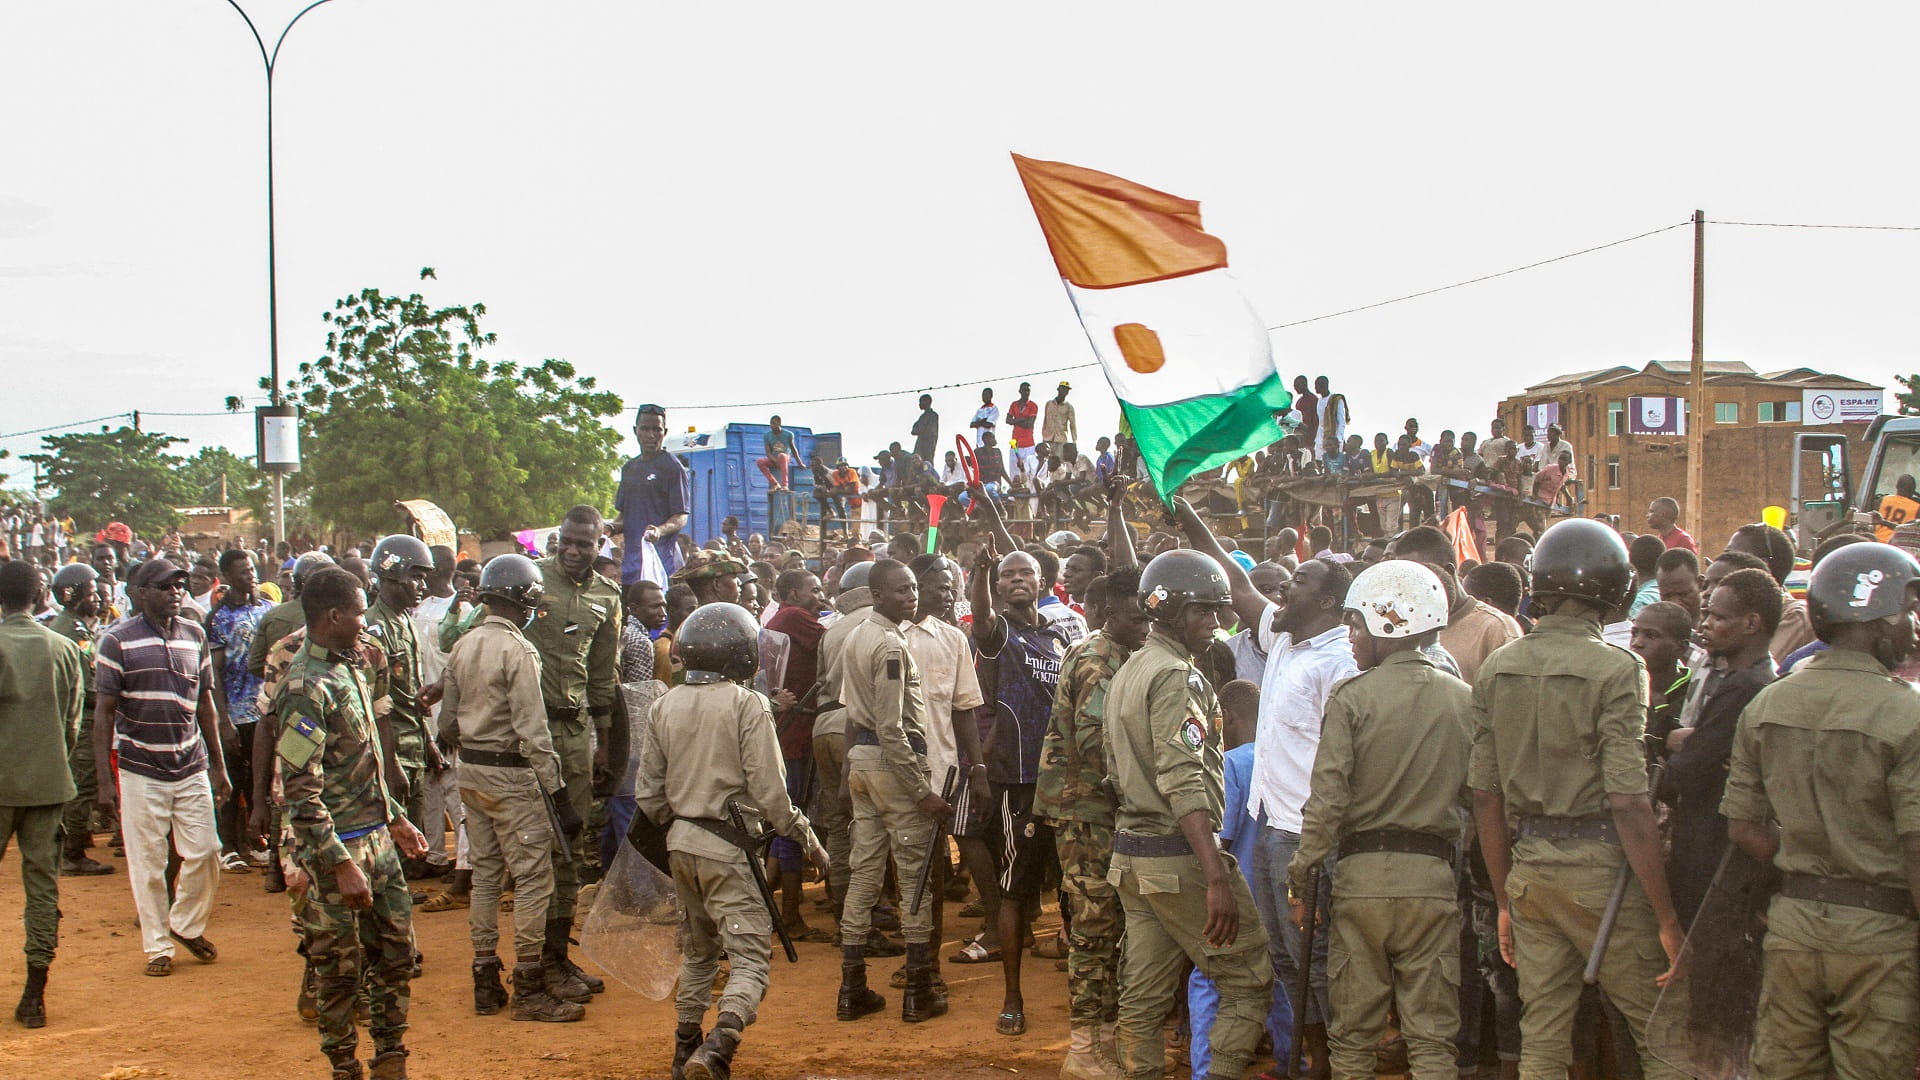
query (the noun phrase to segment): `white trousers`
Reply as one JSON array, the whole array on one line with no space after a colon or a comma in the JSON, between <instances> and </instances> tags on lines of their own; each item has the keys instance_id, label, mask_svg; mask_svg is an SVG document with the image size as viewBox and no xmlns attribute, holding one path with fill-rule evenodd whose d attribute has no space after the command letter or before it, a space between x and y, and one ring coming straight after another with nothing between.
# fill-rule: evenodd
<instances>
[{"instance_id":1,"label":"white trousers","mask_svg":"<svg viewBox=\"0 0 1920 1080\"><path fill-rule=\"evenodd\" d=\"M450 762L448 767L437 774L427 775L424 801L424 821L415 824L426 836L429 857L437 856L445 860L447 823L451 821L455 836L455 854L453 865L455 869L470 869L464 806L460 793L458 764Z\"/></svg>"},{"instance_id":2,"label":"white trousers","mask_svg":"<svg viewBox=\"0 0 1920 1080\"><path fill-rule=\"evenodd\" d=\"M149 958L174 955L175 945L170 930L186 938L200 937L207 927L219 873L220 842L215 823L215 805L209 775L205 771L178 781L158 781L121 769L119 776L120 819L130 880L141 929L143 949ZM170 846L181 856L173 900L169 905L166 877Z\"/></svg>"}]
</instances>

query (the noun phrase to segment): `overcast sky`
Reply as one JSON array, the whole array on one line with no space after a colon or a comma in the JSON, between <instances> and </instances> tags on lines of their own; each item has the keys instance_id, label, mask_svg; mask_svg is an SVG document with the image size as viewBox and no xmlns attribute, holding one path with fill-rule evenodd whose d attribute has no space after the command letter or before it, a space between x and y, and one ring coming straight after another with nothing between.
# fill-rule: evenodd
<instances>
[{"instance_id":1,"label":"overcast sky","mask_svg":"<svg viewBox=\"0 0 1920 1080\"><path fill-rule=\"evenodd\" d=\"M276 78L282 368L319 354L332 300L369 285L448 303L485 301L502 359L567 358L633 404L665 402L675 427L784 415L790 424L843 432L864 455L907 432L917 387L967 382L935 396L948 434L963 426L987 377L1009 401L1018 375L1092 360L1012 169L1007 151L1087 165L1198 200L1258 311L1276 325L1524 264L1684 220L1696 206L1723 220L1920 226L1911 107L1916 8L1900 4L1331 5L495 3L478 0L332 0L288 36ZM0 434L140 408L150 427L252 453L251 418L158 416L219 410L226 394L253 394L267 363L263 75L248 29L222 0L10 0L0 13L0 372ZM1480 429L1498 399L1560 372L1689 356L1690 231L1681 229L1523 274L1273 334L1281 373L1327 374L1351 399L1356 429ZM1708 233L1708 356L1769 370L1804 365L1884 384L1920 368L1920 233L1716 227ZM1110 431L1115 405L1095 369L1071 373L1085 431ZM269 45L298 3L245 0ZM879 400L694 408L899 390ZM37 436L0 440L29 453Z\"/></svg>"}]
</instances>

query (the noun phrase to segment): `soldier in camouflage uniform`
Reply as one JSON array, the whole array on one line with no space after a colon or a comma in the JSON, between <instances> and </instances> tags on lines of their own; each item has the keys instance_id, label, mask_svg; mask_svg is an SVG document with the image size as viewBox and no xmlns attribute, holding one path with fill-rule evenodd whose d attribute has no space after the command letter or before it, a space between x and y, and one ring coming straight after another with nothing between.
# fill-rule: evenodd
<instances>
[{"instance_id":1,"label":"soldier in camouflage uniform","mask_svg":"<svg viewBox=\"0 0 1920 1080\"><path fill-rule=\"evenodd\" d=\"M53 579L53 595L61 608L46 621L49 628L78 645L84 666L85 707L78 738L69 755L69 766L79 794L65 806L62 815L63 848L59 871L62 876L97 876L111 873L113 868L86 856L92 839L91 818L97 786L92 730L94 707L94 639L100 627L99 618L104 607L98 583L98 573L88 564L75 563L62 567Z\"/></svg>"},{"instance_id":2,"label":"soldier in camouflage uniform","mask_svg":"<svg viewBox=\"0 0 1920 1080\"><path fill-rule=\"evenodd\" d=\"M364 970L370 997L370 1033L374 1042L374 1080L405 1080L407 1051L401 1041L407 1026L411 961L411 903L396 851L415 858L424 853L425 843L389 790L380 736L372 718L372 702L353 653L363 626L366 599L356 578L340 569L317 571L303 591L302 603L308 619L307 642L287 671L277 702L279 733L275 742L293 842L292 860L309 880L303 919L310 959L316 975L321 1046L331 1062L333 1080L360 1080L363 1071L355 1056L354 998Z\"/></svg>"},{"instance_id":3,"label":"soldier in camouflage uniform","mask_svg":"<svg viewBox=\"0 0 1920 1080\"><path fill-rule=\"evenodd\" d=\"M407 534L394 534L380 540L371 558L371 571L375 585L375 600L366 614L367 632L380 646L380 657L375 661L388 671L388 692L374 701L376 718L384 718L392 735L394 756L405 782L405 790L399 793L411 821L424 822L428 768L440 766L439 755L426 724L427 709L420 697L422 686L420 650L410 614L425 594L425 579L432 566L432 554L422 541ZM407 867L410 877L425 867L415 864Z\"/></svg>"},{"instance_id":4,"label":"soldier in camouflage uniform","mask_svg":"<svg viewBox=\"0 0 1920 1080\"><path fill-rule=\"evenodd\" d=\"M1068 985L1070 1002L1070 1044L1061 1072L1062 1080L1107 1080L1122 1074L1104 1035L1117 1016L1119 948L1124 919L1116 889L1108 880L1112 851L1115 803L1106 782L1108 773L1104 747L1108 684L1130 654L1144 644L1151 625L1138 599L1139 569L1119 568L1092 586L1107 597L1107 618L1102 628L1067 651L1042 748L1042 766L1036 788L1033 811L1052 822L1069 917Z\"/></svg>"}]
</instances>

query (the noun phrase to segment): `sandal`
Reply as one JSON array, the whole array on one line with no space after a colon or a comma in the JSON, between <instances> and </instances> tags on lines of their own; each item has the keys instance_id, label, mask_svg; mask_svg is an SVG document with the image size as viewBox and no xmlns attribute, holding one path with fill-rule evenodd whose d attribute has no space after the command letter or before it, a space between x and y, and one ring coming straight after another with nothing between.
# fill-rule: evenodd
<instances>
[{"instance_id":1,"label":"sandal","mask_svg":"<svg viewBox=\"0 0 1920 1080\"><path fill-rule=\"evenodd\" d=\"M1001 962L1000 949L986 947L978 936L965 943L958 952L950 958L950 962L957 964L984 964Z\"/></svg>"},{"instance_id":2,"label":"sandal","mask_svg":"<svg viewBox=\"0 0 1920 1080\"><path fill-rule=\"evenodd\" d=\"M221 855L220 860L220 868L223 873L238 874L248 874L253 871L245 858L236 852L228 852Z\"/></svg>"},{"instance_id":3,"label":"sandal","mask_svg":"<svg viewBox=\"0 0 1920 1080\"><path fill-rule=\"evenodd\" d=\"M171 930L169 935L181 944L201 963L212 963L218 958L218 952L213 943L203 936L189 938Z\"/></svg>"},{"instance_id":4,"label":"sandal","mask_svg":"<svg viewBox=\"0 0 1920 1080\"><path fill-rule=\"evenodd\" d=\"M155 977L164 977L172 975L172 957L164 955L160 955L149 960L145 968L145 975Z\"/></svg>"},{"instance_id":5,"label":"sandal","mask_svg":"<svg viewBox=\"0 0 1920 1080\"><path fill-rule=\"evenodd\" d=\"M1025 1016L1023 1011L1002 1011L997 1018L995 1026L996 1033L1005 1036L1018 1036L1024 1034L1027 1029Z\"/></svg>"},{"instance_id":6,"label":"sandal","mask_svg":"<svg viewBox=\"0 0 1920 1080\"><path fill-rule=\"evenodd\" d=\"M442 891L434 894L418 907L420 911L427 912L435 912L470 908L470 898L468 894L458 894L447 891Z\"/></svg>"}]
</instances>

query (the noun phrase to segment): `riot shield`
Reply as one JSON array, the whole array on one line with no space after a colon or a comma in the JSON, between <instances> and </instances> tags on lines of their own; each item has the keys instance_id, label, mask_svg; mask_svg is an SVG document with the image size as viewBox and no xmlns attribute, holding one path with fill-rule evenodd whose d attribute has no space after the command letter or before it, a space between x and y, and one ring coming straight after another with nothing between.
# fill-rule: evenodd
<instances>
[{"instance_id":1,"label":"riot shield","mask_svg":"<svg viewBox=\"0 0 1920 1080\"><path fill-rule=\"evenodd\" d=\"M624 839L601 883L579 940L582 951L606 972L631 989L649 999L662 1000L671 993L679 975L684 937L684 911L673 883Z\"/></svg>"},{"instance_id":2,"label":"riot shield","mask_svg":"<svg viewBox=\"0 0 1920 1080\"><path fill-rule=\"evenodd\" d=\"M1762 945L1767 907L1778 886L1778 874L1770 865L1757 862L1729 845L1691 926L1682 952L1683 974L1664 988L1647 1026L1647 1045L1653 1055L1697 1080L1745 1080L1749 1075L1749 1061L1762 976Z\"/></svg>"}]
</instances>

